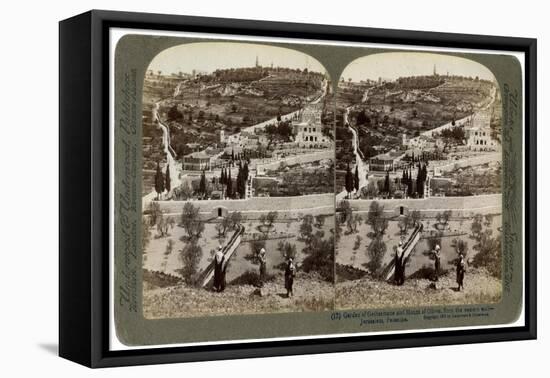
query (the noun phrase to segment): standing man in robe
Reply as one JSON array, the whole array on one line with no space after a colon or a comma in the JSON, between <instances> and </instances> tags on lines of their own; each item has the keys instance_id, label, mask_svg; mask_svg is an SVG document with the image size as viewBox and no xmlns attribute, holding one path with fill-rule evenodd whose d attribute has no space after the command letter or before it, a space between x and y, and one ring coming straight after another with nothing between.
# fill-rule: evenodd
<instances>
[{"instance_id":1,"label":"standing man in robe","mask_svg":"<svg viewBox=\"0 0 550 378\"><path fill-rule=\"evenodd\" d=\"M458 285L458 291L460 291L464 289L464 285L465 267L464 255L460 252L456 267L456 281Z\"/></svg>"},{"instance_id":2,"label":"standing man in robe","mask_svg":"<svg viewBox=\"0 0 550 378\"><path fill-rule=\"evenodd\" d=\"M439 281L439 278L441 266L441 260L440 247L437 243L433 251L434 261L435 282Z\"/></svg>"},{"instance_id":3,"label":"standing man in robe","mask_svg":"<svg viewBox=\"0 0 550 378\"><path fill-rule=\"evenodd\" d=\"M285 268L285 288L287 291L287 298L291 298L293 295L293 283L295 275L296 269L296 268L293 262L293 259L289 257Z\"/></svg>"},{"instance_id":4,"label":"standing man in robe","mask_svg":"<svg viewBox=\"0 0 550 378\"><path fill-rule=\"evenodd\" d=\"M263 286L266 276L267 265L266 252L265 248L261 248L260 252L258 257L260 265L259 264L260 283L260 287L264 287Z\"/></svg>"},{"instance_id":5,"label":"standing man in robe","mask_svg":"<svg viewBox=\"0 0 550 378\"><path fill-rule=\"evenodd\" d=\"M398 247L395 252L394 265L395 265L394 272L395 282L398 286L403 285L405 277L405 265L404 267L405 262L403 261L404 255L403 243L401 240Z\"/></svg>"},{"instance_id":6,"label":"standing man in robe","mask_svg":"<svg viewBox=\"0 0 550 378\"><path fill-rule=\"evenodd\" d=\"M217 293L223 291L225 285L224 284L225 277L224 276L224 268L223 268L225 257L223 253L223 249L221 245L219 245L218 249L214 257L214 289Z\"/></svg>"}]
</instances>

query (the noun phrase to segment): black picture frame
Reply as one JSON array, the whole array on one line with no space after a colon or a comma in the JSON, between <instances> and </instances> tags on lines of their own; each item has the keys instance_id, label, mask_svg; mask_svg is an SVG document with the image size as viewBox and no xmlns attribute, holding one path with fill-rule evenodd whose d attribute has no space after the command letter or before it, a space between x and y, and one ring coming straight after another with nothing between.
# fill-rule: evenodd
<instances>
[{"instance_id":1,"label":"black picture frame","mask_svg":"<svg viewBox=\"0 0 550 378\"><path fill-rule=\"evenodd\" d=\"M59 356L90 367L102 367L289 355L458 344L534 339L537 335L536 240L536 136L537 48L536 39L320 25L106 11L94 10L60 22L59 53L59 114L60 118L59 149L60 220L59 229ZM368 42L407 45L514 51L525 53L525 227L525 326L380 335L180 347L152 348L118 351L109 351L109 296L108 231L109 137L107 127L109 120L109 29L113 27L212 33L334 41Z\"/></svg>"}]
</instances>

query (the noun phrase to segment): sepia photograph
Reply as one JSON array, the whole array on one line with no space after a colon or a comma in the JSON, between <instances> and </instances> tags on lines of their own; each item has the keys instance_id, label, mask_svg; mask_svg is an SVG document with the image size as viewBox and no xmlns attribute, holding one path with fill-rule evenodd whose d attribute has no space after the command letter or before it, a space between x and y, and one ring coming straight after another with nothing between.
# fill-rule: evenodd
<instances>
[{"instance_id":1,"label":"sepia photograph","mask_svg":"<svg viewBox=\"0 0 550 378\"><path fill-rule=\"evenodd\" d=\"M488 35L422 31L332 25L231 18L231 14L205 17L92 10L60 22L59 106L59 312L60 348L64 357L91 366L109 366L433 346L536 338L536 45L536 39Z\"/></svg>"},{"instance_id":2,"label":"sepia photograph","mask_svg":"<svg viewBox=\"0 0 550 378\"><path fill-rule=\"evenodd\" d=\"M349 64L340 78L336 95L337 120L336 129L336 307L341 309L494 303L500 302L502 291L501 269L502 199L501 94L495 77L484 65L465 58L443 54L416 52L390 52L375 54L360 58Z\"/></svg>"},{"instance_id":3,"label":"sepia photograph","mask_svg":"<svg viewBox=\"0 0 550 378\"><path fill-rule=\"evenodd\" d=\"M184 317L257 313L320 311L333 309L334 291L334 140L332 110L326 100L331 87L328 75L322 65L313 57L291 49L258 44L225 42L202 42L174 46L159 53L150 64L144 79L142 136L142 193L143 313L146 318Z\"/></svg>"}]
</instances>

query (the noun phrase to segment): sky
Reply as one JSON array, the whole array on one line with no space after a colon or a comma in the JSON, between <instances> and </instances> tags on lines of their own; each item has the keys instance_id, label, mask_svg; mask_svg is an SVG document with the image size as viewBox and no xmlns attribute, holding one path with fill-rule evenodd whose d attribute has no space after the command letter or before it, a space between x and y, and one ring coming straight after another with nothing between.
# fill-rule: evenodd
<instances>
[{"instance_id":1,"label":"sky","mask_svg":"<svg viewBox=\"0 0 550 378\"><path fill-rule=\"evenodd\" d=\"M358 81L367 79L376 80L380 77L391 80L397 79L398 77L428 75L432 75L435 64L437 73L441 75L446 75L448 71L450 75L456 75L476 77L477 76L481 79L494 80L494 76L489 69L479 63L463 58L441 54L416 52L391 52L371 55L366 57L358 58L347 66L342 75L347 81L349 77L354 81Z\"/></svg>"},{"instance_id":2,"label":"sky","mask_svg":"<svg viewBox=\"0 0 550 378\"><path fill-rule=\"evenodd\" d=\"M210 73L217 69L253 67L258 56L260 66L270 66L272 62L274 67L297 68L325 73L325 69L317 60L306 54L291 49L250 43L218 42L200 42L171 47L159 53L150 64L149 69L166 73L176 73L180 72L189 73L194 69Z\"/></svg>"}]
</instances>

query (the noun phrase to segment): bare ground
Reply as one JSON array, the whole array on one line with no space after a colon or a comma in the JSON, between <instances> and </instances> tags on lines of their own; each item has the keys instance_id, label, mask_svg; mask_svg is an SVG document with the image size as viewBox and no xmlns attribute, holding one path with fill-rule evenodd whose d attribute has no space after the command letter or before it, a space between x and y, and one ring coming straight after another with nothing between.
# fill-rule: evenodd
<instances>
[{"instance_id":1,"label":"bare ground","mask_svg":"<svg viewBox=\"0 0 550 378\"><path fill-rule=\"evenodd\" d=\"M223 293L218 293L200 288L193 288L185 285L149 290L145 289L143 293L143 309L145 318L149 319L241 314L273 313L280 312L327 311L332 310L334 306L334 285L322 280L315 275L299 272L294 281L294 294L293 298L287 298L284 286L284 278L282 273L278 273L272 281L265 283L261 290L252 285L228 285Z\"/></svg>"},{"instance_id":2,"label":"bare ground","mask_svg":"<svg viewBox=\"0 0 550 378\"><path fill-rule=\"evenodd\" d=\"M502 285L500 280L492 276L484 270L469 268L466 273L463 291L456 291L457 286L454 272L450 271L439 279L436 289L430 287L432 283L429 279L407 279L402 287L384 281L380 281L367 277L357 280L343 282L336 284L336 301L335 305L337 309L355 309L403 307L414 307L444 305L477 304L495 303L501 301Z\"/></svg>"}]
</instances>

